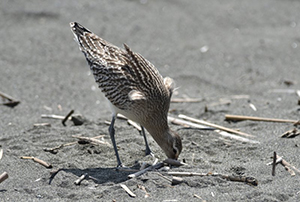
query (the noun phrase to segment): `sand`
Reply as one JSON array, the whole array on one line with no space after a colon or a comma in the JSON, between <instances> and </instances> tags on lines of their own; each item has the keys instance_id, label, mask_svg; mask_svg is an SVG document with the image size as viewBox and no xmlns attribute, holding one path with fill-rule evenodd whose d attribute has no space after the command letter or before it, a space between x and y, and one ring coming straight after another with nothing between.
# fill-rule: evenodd
<instances>
[{"instance_id":1,"label":"sand","mask_svg":"<svg viewBox=\"0 0 300 202\"><path fill-rule=\"evenodd\" d=\"M294 138L280 138L281 134L294 128L293 124L244 121L235 123L224 121L225 114L233 114L298 120L300 116L299 96L295 92L300 89L299 33L300 1L236 1L232 0L206 1L139 1L135 0L115 1L29 1L1 0L0 5L0 79L0 90L22 102L15 107L0 106L0 143L4 153L0 163L0 174L7 171L9 178L0 184L0 201L203 201L300 201L300 173L292 177L280 164L276 168L276 175L272 177L270 163L274 151L296 167L300 169L299 146L299 136ZM170 116L175 117L180 113L255 135L249 139L261 142L259 144L245 143L221 137L218 133L210 130L187 129L171 124L171 128L177 131L183 139L183 150L179 160L184 160L189 165L170 170L202 173L213 172L229 175L252 177L258 180L258 187L239 182L234 182L218 177L183 177L187 182L175 186L155 172L149 172L135 179L126 178L131 172L115 170L116 162L113 149L105 145L78 144L60 149L56 155L43 150L76 140L71 135L79 135L91 137L102 135L105 141L110 142L106 120L110 120L111 114L108 104L95 83L84 58L73 39L69 26L70 21L77 21L98 35L118 46L126 43L136 52L140 53L153 63L163 76L168 76L174 79L178 88L173 98L201 98L201 103L171 103ZM117 142L121 159L126 166L137 168L143 161L154 161L144 155L144 145L142 136L124 120L117 120L115 125ZM72 109L86 119L84 125L76 126L69 120L64 127L60 120L42 119L41 114L55 114L65 116ZM149 135L150 146L160 162L167 157ZM30 160L20 159L20 156L33 156L52 164L53 168L48 169ZM73 182L85 173L99 180L85 180L78 186ZM130 197L119 184L125 184L136 194L135 198ZM50 181L50 170L63 169ZM52 126L33 126L37 123L48 123ZM146 198L141 186L145 187L150 197ZM234 95L248 95L239 100Z\"/></svg>"}]
</instances>

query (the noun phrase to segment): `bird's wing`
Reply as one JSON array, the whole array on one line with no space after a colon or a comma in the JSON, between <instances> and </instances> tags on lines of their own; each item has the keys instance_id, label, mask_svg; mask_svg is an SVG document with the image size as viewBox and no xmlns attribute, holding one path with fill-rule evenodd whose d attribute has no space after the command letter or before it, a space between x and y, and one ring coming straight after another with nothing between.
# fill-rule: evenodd
<instances>
[{"instance_id":1,"label":"bird's wing","mask_svg":"<svg viewBox=\"0 0 300 202\"><path fill-rule=\"evenodd\" d=\"M124 43L125 50L121 49L106 41L96 35L76 22L70 24L75 37L75 39L79 45L80 49L84 54L99 87L112 104L121 109L124 105L125 102L135 100L142 100L151 97L162 97L160 95L169 96L162 77L156 68L151 63L138 53L135 53Z\"/></svg>"}]
</instances>

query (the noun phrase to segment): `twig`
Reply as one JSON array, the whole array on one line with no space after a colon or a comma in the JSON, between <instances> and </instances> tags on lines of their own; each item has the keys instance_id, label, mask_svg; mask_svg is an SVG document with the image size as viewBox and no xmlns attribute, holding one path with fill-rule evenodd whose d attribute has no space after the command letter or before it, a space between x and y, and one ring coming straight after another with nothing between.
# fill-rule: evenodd
<instances>
[{"instance_id":1,"label":"twig","mask_svg":"<svg viewBox=\"0 0 300 202\"><path fill-rule=\"evenodd\" d=\"M51 115L43 114L42 113L41 118L59 119L63 120L65 117L60 115L50 114ZM71 119L71 117L68 118Z\"/></svg>"},{"instance_id":2,"label":"twig","mask_svg":"<svg viewBox=\"0 0 300 202\"><path fill-rule=\"evenodd\" d=\"M246 120L257 121L272 122L289 123L296 123L297 121L298 120L281 119L268 118L256 117L248 116L232 115L227 115L229 114L225 115L225 120L232 121L242 121Z\"/></svg>"},{"instance_id":3,"label":"twig","mask_svg":"<svg viewBox=\"0 0 300 202\"><path fill-rule=\"evenodd\" d=\"M47 162L44 161L35 157L26 156L22 156L19 158L24 159L29 159L33 160L33 161L38 163L42 165L47 168L52 168L52 165L47 163Z\"/></svg>"},{"instance_id":4,"label":"twig","mask_svg":"<svg viewBox=\"0 0 300 202\"><path fill-rule=\"evenodd\" d=\"M208 130L206 129L213 130L213 128L212 128L197 124L187 121L185 121L181 119L175 118L168 116L168 119L173 123L184 126L185 127L192 126L190 127L198 128L204 130ZM214 131L218 133L222 136L233 139L239 141L251 143L256 144L261 143L258 141L252 140L235 135L229 133L224 131L216 130Z\"/></svg>"},{"instance_id":5,"label":"twig","mask_svg":"<svg viewBox=\"0 0 300 202\"><path fill-rule=\"evenodd\" d=\"M36 123L32 125L35 127L47 126L49 127L52 125L49 123Z\"/></svg>"},{"instance_id":6,"label":"twig","mask_svg":"<svg viewBox=\"0 0 300 202\"><path fill-rule=\"evenodd\" d=\"M272 176L275 176L275 172L276 164L277 156L275 151L273 157L272 171Z\"/></svg>"},{"instance_id":7,"label":"twig","mask_svg":"<svg viewBox=\"0 0 300 202\"><path fill-rule=\"evenodd\" d=\"M196 198L200 199L201 200L203 201L201 202L206 202L206 200L205 200L200 196L196 194L192 195Z\"/></svg>"},{"instance_id":8,"label":"twig","mask_svg":"<svg viewBox=\"0 0 300 202\"><path fill-rule=\"evenodd\" d=\"M0 104L5 105L10 107L14 107L20 103L20 101L18 101L12 97L2 92L0 92L0 96L3 98L8 100L8 102L6 102L0 103Z\"/></svg>"},{"instance_id":9,"label":"twig","mask_svg":"<svg viewBox=\"0 0 300 202\"><path fill-rule=\"evenodd\" d=\"M282 165L290 167L300 174L300 170L298 169L294 166L287 162L286 160L282 159L281 164L282 162ZM279 158L278 154L277 157L278 158Z\"/></svg>"},{"instance_id":10,"label":"twig","mask_svg":"<svg viewBox=\"0 0 300 202\"><path fill-rule=\"evenodd\" d=\"M102 141L92 137L93 138L89 137L84 137L72 135L74 136L71 136L80 140L86 141L92 144L98 145L100 144L104 144L108 146L111 146L108 142Z\"/></svg>"},{"instance_id":11,"label":"twig","mask_svg":"<svg viewBox=\"0 0 300 202\"><path fill-rule=\"evenodd\" d=\"M200 177L207 176L215 176L219 177L232 181L243 182L247 184L254 185L252 186L257 186L258 184L257 180L256 179L252 177L238 176L230 176L217 173L210 173L212 172L206 173L201 173L183 172L167 172L167 174L175 176L202 176Z\"/></svg>"},{"instance_id":12,"label":"twig","mask_svg":"<svg viewBox=\"0 0 300 202\"><path fill-rule=\"evenodd\" d=\"M238 141L251 143L254 144L259 144L260 142L255 140L251 140L247 138L242 137L232 134L229 133L225 131L215 130L215 132L216 132L222 136L225 137L233 139Z\"/></svg>"},{"instance_id":13,"label":"twig","mask_svg":"<svg viewBox=\"0 0 300 202\"><path fill-rule=\"evenodd\" d=\"M202 125L189 122L181 119L175 118L168 116L168 119L171 123L184 126L184 127L188 127L188 126L201 129L206 130L213 130L213 128Z\"/></svg>"},{"instance_id":14,"label":"twig","mask_svg":"<svg viewBox=\"0 0 300 202\"><path fill-rule=\"evenodd\" d=\"M3 155L3 149L0 149L0 161L2 159Z\"/></svg>"},{"instance_id":15,"label":"twig","mask_svg":"<svg viewBox=\"0 0 300 202\"><path fill-rule=\"evenodd\" d=\"M174 176L172 178L172 185L175 185L180 184L184 182L186 182L183 178Z\"/></svg>"},{"instance_id":16,"label":"twig","mask_svg":"<svg viewBox=\"0 0 300 202\"><path fill-rule=\"evenodd\" d=\"M0 177L0 183L1 183L7 179L8 177L8 176L7 172L5 172L1 174Z\"/></svg>"},{"instance_id":17,"label":"twig","mask_svg":"<svg viewBox=\"0 0 300 202\"><path fill-rule=\"evenodd\" d=\"M129 195L130 196L134 198L135 196L136 198L136 194L135 194L124 184L120 184L120 185Z\"/></svg>"},{"instance_id":18,"label":"twig","mask_svg":"<svg viewBox=\"0 0 300 202\"><path fill-rule=\"evenodd\" d=\"M74 112L74 110L71 110L65 117L62 121L62 123L65 127L66 126L65 122L69 119Z\"/></svg>"},{"instance_id":19,"label":"twig","mask_svg":"<svg viewBox=\"0 0 300 202\"><path fill-rule=\"evenodd\" d=\"M132 174L128 175L128 178L134 178L139 176L147 172L148 171L155 169L158 169L164 166L164 163L157 163L157 164L150 166L144 169Z\"/></svg>"},{"instance_id":20,"label":"twig","mask_svg":"<svg viewBox=\"0 0 300 202\"><path fill-rule=\"evenodd\" d=\"M137 129L138 131L142 131L141 127L135 122L129 119L127 121L129 125L131 125Z\"/></svg>"},{"instance_id":21,"label":"twig","mask_svg":"<svg viewBox=\"0 0 300 202\"><path fill-rule=\"evenodd\" d=\"M137 187L145 192L145 196L143 197L147 198L151 196L150 195L147 191L145 187L141 185L137 185Z\"/></svg>"},{"instance_id":22,"label":"twig","mask_svg":"<svg viewBox=\"0 0 300 202\"><path fill-rule=\"evenodd\" d=\"M294 129L287 131L284 133L283 133L281 137L284 138L293 138L299 135L300 135L300 131L297 130L297 128L294 128Z\"/></svg>"},{"instance_id":23,"label":"twig","mask_svg":"<svg viewBox=\"0 0 300 202\"><path fill-rule=\"evenodd\" d=\"M171 102L174 103L194 103L201 102L205 99L201 98L175 98L171 99Z\"/></svg>"},{"instance_id":24,"label":"twig","mask_svg":"<svg viewBox=\"0 0 300 202\"><path fill-rule=\"evenodd\" d=\"M207 122L208 121L201 120L186 116L181 114L180 116L179 114L179 117L190 121L205 125L211 127L221 130L236 134L249 137L253 137L253 135L252 135L242 132L228 128L215 124Z\"/></svg>"},{"instance_id":25,"label":"twig","mask_svg":"<svg viewBox=\"0 0 300 202\"><path fill-rule=\"evenodd\" d=\"M86 173L82 175L75 181L74 182L75 185L80 185L80 184L83 180L87 178L88 174Z\"/></svg>"},{"instance_id":26,"label":"twig","mask_svg":"<svg viewBox=\"0 0 300 202\"><path fill-rule=\"evenodd\" d=\"M58 146L51 148L46 148L42 149L46 152L49 152L53 154L59 153L58 152L58 150L64 147L73 145L78 143L78 141L74 142L73 142L62 144Z\"/></svg>"}]
</instances>

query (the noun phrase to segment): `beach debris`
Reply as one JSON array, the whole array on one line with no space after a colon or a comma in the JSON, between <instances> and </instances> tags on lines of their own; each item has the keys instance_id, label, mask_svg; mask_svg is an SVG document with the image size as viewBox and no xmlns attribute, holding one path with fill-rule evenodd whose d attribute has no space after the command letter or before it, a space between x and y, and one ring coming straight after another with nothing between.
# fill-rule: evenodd
<instances>
[{"instance_id":1,"label":"beach debris","mask_svg":"<svg viewBox=\"0 0 300 202\"><path fill-rule=\"evenodd\" d=\"M288 131L287 131L284 133L283 133L281 137L284 138L293 138L299 135L300 135L300 131L296 128L293 129Z\"/></svg>"},{"instance_id":2,"label":"beach debris","mask_svg":"<svg viewBox=\"0 0 300 202\"><path fill-rule=\"evenodd\" d=\"M59 149L63 148L64 147L73 145L78 143L78 141L74 142L73 142L62 144L58 146L51 148L46 148L42 149L46 152L49 152L53 154L57 154Z\"/></svg>"},{"instance_id":3,"label":"beach debris","mask_svg":"<svg viewBox=\"0 0 300 202\"><path fill-rule=\"evenodd\" d=\"M47 168L52 168L52 165L42 160L35 157L29 156L22 156L19 158L24 159L28 159L33 160L33 161L38 163L42 165Z\"/></svg>"},{"instance_id":4,"label":"beach debris","mask_svg":"<svg viewBox=\"0 0 300 202\"><path fill-rule=\"evenodd\" d=\"M36 123L32 125L35 127L45 127L43 126L51 127L51 124L49 123Z\"/></svg>"},{"instance_id":5,"label":"beach debris","mask_svg":"<svg viewBox=\"0 0 300 202\"><path fill-rule=\"evenodd\" d=\"M62 121L62 123L65 127L66 126L65 122L70 118L68 117L72 117L71 116L74 112L74 110L71 110L65 117Z\"/></svg>"},{"instance_id":6,"label":"beach debris","mask_svg":"<svg viewBox=\"0 0 300 202\"><path fill-rule=\"evenodd\" d=\"M216 173L209 172L207 173L203 173L185 172L167 172L168 175L183 177L182 176L186 177L189 176L201 176L199 177L208 176L213 176L220 177L224 179L226 179L230 181L243 182L250 185L256 186L258 185L258 181L254 178L253 177L237 176L227 175Z\"/></svg>"},{"instance_id":7,"label":"beach debris","mask_svg":"<svg viewBox=\"0 0 300 202\"><path fill-rule=\"evenodd\" d=\"M105 136L103 135L102 135L94 137L86 137L74 135L72 137L79 139L81 141L78 143L85 143L83 144L89 143L95 145L103 145L103 144L108 146L111 147L111 144L105 141L99 140L96 138L101 138Z\"/></svg>"},{"instance_id":8,"label":"beach debris","mask_svg":"<svg viewBox=\"0 0 300 202\"><path fill-rule=\"evenodd\" d=\"M272 176L275 176L275 171L276 165L277 155L275 151L274 152L273 158L272 169Z\"/></svg>"},{"instance_id":9,"label":"beach debris","mask_svg":"<svg viewBox=\"0 0 300 202\"><path fill-rule=\"evenodd\" d=\"M275 164L279 164L280 163L291 175L292 176L296 175L295 172L295 171L299 174L300 174L300 170L291 164L289 163L280 156L279 157L276 153L276 159ZM273 156L273 161L267 164L267 165L271 165L274 166L274 158Z\"/></svg>"},{"instance_id":10,"label":"beach debris","mask_svg":"<svg viewBox=\"0 0 300 202\"><path fill-rule=\"evenodd\" d=\"M140 132L142 131L141 127L135 122L129 119L127 121L129 125L133 126L135 128Z\"/></svg>"},{"instance_id":11,"label":"beach debris","mask_svg":"<svg viewBox=\"0 0 300 202\"><path fill-rule=\"evenodd\" d=\"M298 120L281 119L270 118L266 118L250 116L233 115L226 114L225 116L225 120L230 121L243 121L247 120L254 121L273 122L288 123L292 123L294 124L298 122Z\"/></svg>"},{"instance_id":12,"label":"beach debris","mask_svg":"<svg viewBox=\"0 0 300 202\"><path fill-rule=\"evenodd\" d=\"M75 126L82 125L85 121L81 114L77 114L71 115L75 112L71 112L74 110L71 110L67 116L64 116L52 114L43 114L42 113L41 118L56 119L62 120L62 122L64 121L63 125L64 124L67 120L71 120L74 124Z\"/></svg>"},{"instance_id":13,"label":"beach debris","mask_svg":"<svg viewBox=\"0 0 300 202\"><path fill-rule=\"evenodd\" d=\"M3 172L0 176L0 183L1 183L7 179L8 177L8 173L7 172Z\"/></svg>"},{"instance_id":14,"label":"beach debris","mask_svg":"<svg viewBox=\"0 0 300 202\"><path fill-rule=\"evenodd\" d=\"M176 185L186 182L183 178L175 176L173 176L172 179L171 183L172 185Z\"/></svg>"},{"instance_id":15,"label":"beach debris","mask_svg":"<svg viewBox=\"0 0 300 202\"><path fill-rule=\"evenodd\" d=\"M16 106L21 102L19 101L18 101L12 97L0 91L0 97L2 97L3 101L4 102L0 103L2 105L9 106L7 107L12 107L12 108Z\"/></svg>"},{"instance_id":16,"label":"beach debris","mask_svg":"<svg viewBox=\"0 0 300 202\"><path fill-rule=\"evenodd\" d=\"M86 173L82 175L76 180L74 182L75 185L80 185L80 184L83 180L87 178L88 174Z\"/></svg>"},{"instance_id":17,"label":"beach debris","mask_svg":"<svg viewBox=\"0 0 300 202\"><path fill-rule=\"evenodd\" d=\"M198 103L204 101L204 99L202 98L173 98L172 100L171 98L171 103Z\"/></svg>"},{"instance_id":18,"label":"beach debris","mask_svg":"<svg viewBox=\"0 0 300 202\"><path fill-rule=\"evenodd\" d=\"M259 144L260 143L259 141L251 140L247 138L241 137L233 134L227 133L229 132L219 130L215 130L214 128L206 126L199 124L194 123L187 121L181 119L175 118L168 116L168 120L172 122L171 123L184 126L185 127L191 127L198 128L202 130L213 130L219 134L220 135L224 137L233 139L238 141L251 143L255 144ZM239 132L238 130L237 132Z\"/></svg>"},{"instance_id":19,"label":"beach debris","mask_svg":"<svg viewBox=\"0 0 300 202\"><path fill-rule=\"evenodd\" d=\"M71 146L79 143L80 144L87 144L91 143L96 144L108 144L108 145L110 144L104 141L98 140L95 141L95 139L100 138L102 138L106 135L99 135L101 136L96 136L91 138L89 137L76 136L74 137L80 140L72 142L61 144L52 148L46 148L42 149L46 152L49 152L53 154L59 153L58 152L58 150L68 146Z\"/></svg>"},{"instance_id":20,"label":"beach debris","mask_svg":"<svg viewBox=\"0 0 300 202\"><path fill-rule=\"evenodd\" d=\"M250 101L249 106L253 111L257 111L257 110L256 106L252 103Z\"/></svg>"},{"instance_id":21,"label":"beach debris","mask_svg":"<svg viewBox=\"0 0 300 202\"><path fill-rule=\"evenodd\" d=\"M144 199L145 198L149 198L150 196L150 194L149 194L144 186L138 184L137 187L138 188L144 191L145 193Z\"/></svg>"},{"instance_id":22,"label":"beach debris","mask_svg":"<svg viewBox=\"0 0 300 202\"><path fill-rule=\"evenodd\" d=\"M272 90L267 91L270 93L281 93L292 94L296 93L297 95L299 90L293 89L274 89Z\"/></svg>"},{"instance_id":23,"label":"beach debris","mask_svg":"<svg viewBox=\"0 0 300 202\"><path fill-rule=\"evenodd\" d=\"M131 178L135 178L141 175L142 175L147 172L151 170L158 169L164 166L164 163L160 162L161 163L158 163L154 165L152 165L144 169L132 174L128 175L128 178L133 179Z\"/></svg>"},{"instance_id":24,"label":"beach debris","mask_svg":"<svg viewBox=\"0 0 300 202\"><path fill-rule=\"evenodd\" d=\"M121 187L126 191L128 195L134 198L135 196L136 198L136 194L135 194L124 184L120 184Z\"/></svg>"},{"instance_id":25,"label":"beach debris","mask_svg":"<svg viewBox=\"0 0 300 202\"><path fill-rule=\"evenodd\" d=\"M2 159L3 155L3 149L0 149L0 161Z\"/></svg>"},{"instance_id":26,"label":"beach debris","mask_svg":"<svg viewBox=\"0 0 300 202\"><path fill-rule=\"evenodd\" d=\"M178 116L178 117L183 119L187 120L204 125L217 129L228 132L236 134L243 136L249 137L253 137L254 136L243 132L242 132L232 129L215 124L207 122L208 121L201 120L186 116L186 115L181 114L179 115Z\"/></svg>"},{"instance_id":27,"label":"beach debris","mask_svg":"<svg viewBox=\"0 0 300 202\"><path fill-rule=\"evenodd\" d=\"M194 194L193 197L197 198L201 200L203 201L201 202L206 202L206 200L205 200L200 196L196 194Z\"/></svg>"}]
</instances>

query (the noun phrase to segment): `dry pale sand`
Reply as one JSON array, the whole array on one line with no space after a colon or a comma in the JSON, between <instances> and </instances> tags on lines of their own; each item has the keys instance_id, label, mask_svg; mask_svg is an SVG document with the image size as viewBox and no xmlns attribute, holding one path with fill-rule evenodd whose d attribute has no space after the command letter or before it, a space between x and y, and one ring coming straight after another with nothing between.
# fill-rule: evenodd
<instances>
[{"instance_id":1,"label":"dry pale sand","mask_svg":"<svg viewBox=\"0 0 300 202\"><path fill-rule=\"evenodd\" d=\"M292 124L243 121L234 124L224 121L224 114L233 114L290 119L300 119L299 97L295 92L300 89L300 25L300 1L259 0L177 1L128 0L124 1L67 1L52 0L45 1L29 0L25 1L1 0L0 5L0 90L22 101L16 108L0 105L0 143L4 153L0 163L0 174L6 171L10 177L0 184L0 201L169 201L202 201L193 194L207 201L300 201L300 173L292 177L280 164L276 168L276 176L271 176L271 166L266 165L275 151L287 161L300 169L299 146L299 136L294 138L281 138L281 133L294 128ZM114 170L116 163L113 149L104 145L76 144L59 150L56 155L42 150L73 141L72 135L80 134L91 137L103 134L106 141L110 142L105 121L110 119L110 111L104 97L96 86L83 55L79 51L69 27L70 21L77 21L105 39L119 46L126 42L134 51L141 53L157 67L163 76L172 76L179 88L173 98L191 97L204 99L199 103L171 103L170 115L174 117L183 114L250 133L259 144L244 143L234 140L222 138L217 132L192 129L185 129L180 126L170 125L182 136L184 148L179 160L185 159L187 165L171 171L208 172L255 177L258 181L258 186L251 186L241 182L234 182L218 177L183 177L188 182L174 186L155 172L149 172L135 179L127 179L128 172ZM116 120L116 137L122 161L129 167L145 161L143 137L123 120ZM42 114L66 115L72 108L87 120L82 126L74 126L70 121L65 128L59 120L41 119ZM34 156L52 164L54 169L63 168L49 183L50 170L30 160L22 160L19 156ZM149 138L151 147L160 161L166 157L153 139ZM99 180L84 180L79 187L73 182L85 172ZM133 199L121 188L120 183L127 185L137 196ZM51 123L50 127L34 127L33 123ZM249 95L248 99L234 99L232 95ZM145 199L145 192L138 187L144 186L150 197ZM214 104L225 100L230 104ZM256 107L256 112L250 107L250 103ZM279 92L275 89L284 89Z\"/></svg>"}]
</instances>

